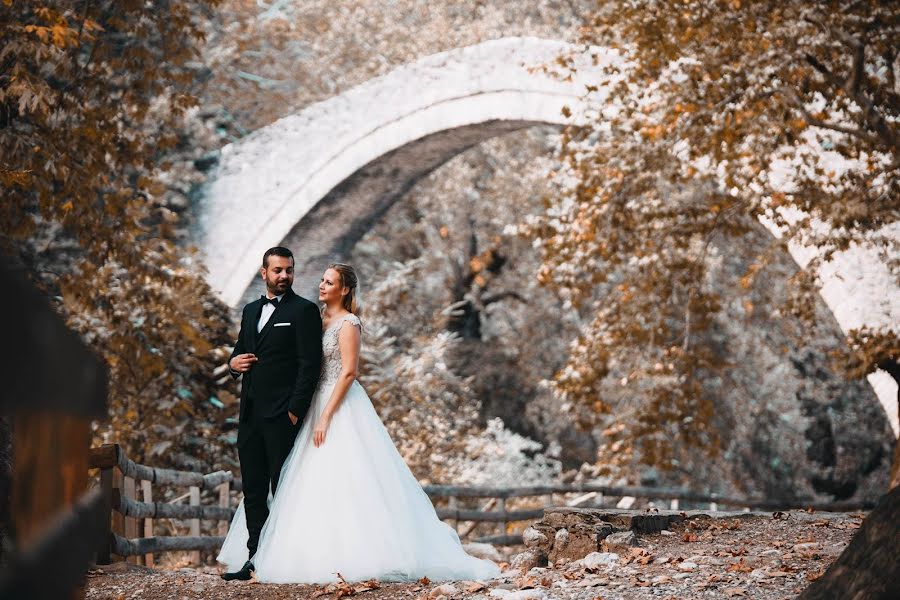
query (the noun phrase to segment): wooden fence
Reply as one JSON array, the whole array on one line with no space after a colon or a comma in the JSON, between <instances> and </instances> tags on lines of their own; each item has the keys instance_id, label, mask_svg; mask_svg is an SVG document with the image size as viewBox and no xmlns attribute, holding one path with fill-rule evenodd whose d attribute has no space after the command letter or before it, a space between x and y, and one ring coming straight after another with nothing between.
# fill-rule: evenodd
<instances>
[{"instance_id":1,"label":"wooden fence","mask_svg":"<svg viewBox=\"0 0 900 600\"><path fill-rule=\"evenodd\" d=\"M109 518L105 520L103 541L97 551L97 564L109 564L114 555L152 566L155 552L192 551L191 562L200 564L200 550L217 550L223 543L235 509L231 507L231 493L242 491L241 480L225 470L209 474L146 467L129 460L119 445L113 444L91 449L90 467L100 469L100 489ZM522 544L522 535L507 533L508 524L541 519L546 507L563 505L576 506L585 501L605 497L609 499L629 497L653 500L656 504L677 509L680 501L707 505L712 511L724 506L742 510L766 509L812 508L818 510L858 510L872 507L865 504L819 503L779 501L728 497L676 489L643 487L619 487L584 484L562 484L509 488L427 485L422 487L435 504L439 519L450 521L464 540L502 545ZM163 518L190 520L190 530L188 536L158 536L154 534L154 520ZM188 492L169 502L153 501L154 484L188 488ZM537 506L523 509L507 509L508 501L514 498L537 498ZM470 537L481 523L500 524L502 533ZM200 535L200 519L218 521L216 535ZM217 501L215 505L200 505L201 490L215 490ZM464 499L485 501L480 509L465 508L459 502ZM187 498L189 504L177 503Z\"/></svg>"}]
</instances>

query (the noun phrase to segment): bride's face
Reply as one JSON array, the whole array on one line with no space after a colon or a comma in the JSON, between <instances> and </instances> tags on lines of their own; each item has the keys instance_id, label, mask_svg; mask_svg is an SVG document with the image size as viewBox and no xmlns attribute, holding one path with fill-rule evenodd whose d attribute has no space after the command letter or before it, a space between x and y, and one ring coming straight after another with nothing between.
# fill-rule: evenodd
<instances>
[{"instance_id":1,"label":"bride's face","mask_svg":"<svg viewBox=\"0 0 900 600\"><path fill-rule=\"evenodd\" d=\"M342 297L349 292L348 288L341 286L341 278L339 273L333 269L327 269L323 275L319 287L319 301L327 305L333 305L341 302Z\"/></svg>"}]
</instances>

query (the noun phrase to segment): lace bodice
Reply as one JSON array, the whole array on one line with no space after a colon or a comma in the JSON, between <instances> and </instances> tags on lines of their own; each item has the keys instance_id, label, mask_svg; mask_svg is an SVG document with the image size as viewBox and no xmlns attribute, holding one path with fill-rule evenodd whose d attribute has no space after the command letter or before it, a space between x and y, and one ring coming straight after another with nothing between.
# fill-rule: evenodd
<instances>
[{"instance_id":1,"label":"lace bodice","mask_svg":"<svg viewBox=\"0 0 900 600\"><path fill-rule=\"evenodd\" d=\"M356 327L360 327L360 319L354 314L350 313L335 320L323 333L322 339L323 355L322 370L320 376L320 385L326 385L336 381L341 371L341 357L339 345L339 332L344 322L347 322Z\"/></svg>"}]
</instances>

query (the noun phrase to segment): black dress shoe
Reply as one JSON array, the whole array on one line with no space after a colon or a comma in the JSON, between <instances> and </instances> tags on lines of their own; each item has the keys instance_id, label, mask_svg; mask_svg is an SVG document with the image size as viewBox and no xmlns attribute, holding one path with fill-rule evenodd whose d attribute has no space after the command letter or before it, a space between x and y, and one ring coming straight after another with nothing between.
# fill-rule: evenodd
<instances>
[{"instance_id":1,"label":"black dress shoe","mask_svg":"<svg viewBox=\"0 0 900 600\"><path fill-rule=\"evenodd\" d=\"M255 569L253 564L248 560L239 571L231 572L227 572L221 575L222 579L227 581L234 580L242 580L244 581L252 579L252 573Z\"/></svg>"}]
</instances>

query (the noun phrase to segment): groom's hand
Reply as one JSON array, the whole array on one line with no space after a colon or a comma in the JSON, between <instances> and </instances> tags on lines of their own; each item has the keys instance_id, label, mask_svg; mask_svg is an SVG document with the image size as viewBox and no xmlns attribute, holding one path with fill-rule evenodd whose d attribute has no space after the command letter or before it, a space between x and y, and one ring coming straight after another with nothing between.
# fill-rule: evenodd
<instances>
[{"instance_id":1,"label":"groom's hand","mask_svg":"<svg viewBox=\"0 0 900 600\"><path fill-rule=\"evenodd\" d=\"M292 411L288 411L288 416L292 424L292 425L296 425L298 421L298 417L291 412Z\"/></svg>"},{"instance_id":2,"label":"groom's hand","mask_svg":"<svg viewBox=\"0 0 900 600\"><path fill-rule=\"evenodd\" d=\"M247 372L258 359L253 353L245 353L234 356L229 363L230 368L237 372L242 373Z\"/></svg>"}]
</instances>

